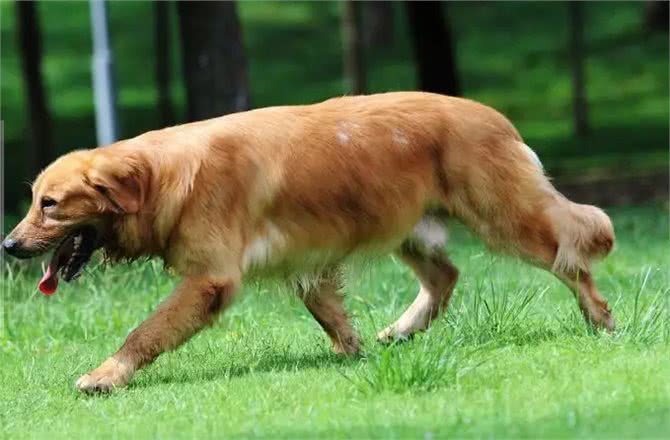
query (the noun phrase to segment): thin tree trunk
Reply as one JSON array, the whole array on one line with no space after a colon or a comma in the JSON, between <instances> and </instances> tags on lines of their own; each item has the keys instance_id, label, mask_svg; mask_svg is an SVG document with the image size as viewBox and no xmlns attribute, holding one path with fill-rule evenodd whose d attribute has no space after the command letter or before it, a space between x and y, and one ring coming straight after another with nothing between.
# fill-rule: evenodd
<instances>
[{"instance_id":1,"label":"thin tree trunk","mask_svg":"<svg viewBox=\"0 0 670 440\"><path fill-rule=\"evenodd\" d=\"M353 0L347 0L343 2L343 15L342 20L344 44L344 71L346 80L348 84L347 88L349 92L355 95L364 94L366 90L366 76L364 56L364 45L362 29L362 16L361 3Z\"/></svg>"},{"instance_id":2,"label":"thin tree trunk","mask_svg":"<svg viewBox=\"0 0 670 440\"><path fill-rule=\"evenodd\" d=\"M250 105L247 65L235 3L226 1L216 2L185 1L177 3L181 35L183 59L183 66L187 100L187 119L194 121L249 109Z\"/></svg>"},{"instance_id":3,"label":"thin tree trunk","mask_svg":"<svg viewBox=\"0 0 670 440\"><path fill-rule=\"evenodd\" d=\"M170 27L170 10L171 2L163 1L156 1L154 4L154 10L155 26L154 31L156 58L155 71L158 103L157 104L161 126L168 126L174 124L175 120L171 99L170 88L170 44L171 40Z\"/></svg>"},{"instance_id":4,"label":"thin tree trunk","mask_svg":"<svg viewBox=\"0 0 670 440\"><path fill-rule=\"evenodd\" d=\"M661 31L668 32L670 25L669 15L670 11L670 2L666 1L646 1L644 14L645 16L645 24L650 31Z\"/></svg>"},{"instance_id":5,"label":"thin tree trunk","mask_svg":"<svg viewBox=\"0 0 670 440\"><path fill-rule=\"evenodd\" d=\"M42 61L42 40L35 2L19 1L16 4L18 38L24 82L27 94L28 108L30 123L31 148L26 161L28 165L27 173L32 178L55 158L51 129L50 113L43 81L41 65Z\"/></svg>"},{"instance_id":6,"label":"thin tree trunk","mask_svg":"<svg viewBox=\"0 0 670 440\"><path fill-rule=\"evenodd\" d=\"M587 96L585 82L585 69L584 38L583 34L584 26L584 19L583 4L578 1L569 1L570 31L570 52L572 76L572 82L574 130L576 135L581 137L586 135L589 130Z\"/></svg>"},{"instance_id":7,"label":"thin tree trunk","mask_svg":"<svg viewBox=\"0 0 670 440\"><path fill-rule=\"evenodd\" d=\"M364 24L363 28L365 44L369 47L380 47L392 44L395 36L394 3L388 0L382 0L378 1L363 1L364 15L363 20Z\"/></svg>"},{"instance_id":8,"label":"thin tree trunk","mask_svg":"<svg viewBox=\"0 0 670 440\"><path fill-rule=\"evenodd\" d=\"M421 2L417 1L405 1L412 41L418 73L420 90L450 95L461 95L457 71L455 49L446 12L446 4L436 1Z\"/></svg>"}]
</instances>

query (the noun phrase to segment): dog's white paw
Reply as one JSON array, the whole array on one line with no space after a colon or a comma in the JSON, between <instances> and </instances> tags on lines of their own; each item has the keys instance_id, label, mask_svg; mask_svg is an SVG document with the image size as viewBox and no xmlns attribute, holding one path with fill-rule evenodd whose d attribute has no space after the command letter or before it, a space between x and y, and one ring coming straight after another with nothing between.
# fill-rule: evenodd
<instances>
[{"instance_id":1,"label":"dog's white paw","mask_svg":"<svg viewBox=\"0 0 670 440\"><path fill-rule=\"evenodd\" d=\"M384 344L389 344L393 342L406 340L410 338L411 334L404 333L397 330L395 325L391 325L386 328L377 334L377 341Z\"/></svg>"}]
</instances>

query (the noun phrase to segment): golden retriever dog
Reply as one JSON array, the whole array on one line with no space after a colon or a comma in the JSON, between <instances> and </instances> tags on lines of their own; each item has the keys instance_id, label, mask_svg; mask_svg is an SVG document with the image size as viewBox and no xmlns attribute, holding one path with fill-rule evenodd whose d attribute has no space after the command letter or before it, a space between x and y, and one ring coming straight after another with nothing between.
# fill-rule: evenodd
<instances>
[{"instance_id":1,"label":"golden retriever dog","mask_svg":"<svg viewBox=\"0 0 670 440\"><path fill-rule=\"evenodd\" d=\"M452 217L463 222L493 249L510 253L553 273L573 291L586 320L595 327L613 330L614 322L607 304L596 289L591 274L590 262L611 252L614 240L612 223L601 209L568 201L550 183L536 154L526 145L513 125L496 110L470 100L418 92L400 92L367 96L343 97L312 105L265 108L154 131L101 148L70 152L46 168L34 182L32 204L25 218L5 239L2 246L15 257L29 258L54 250L39 287L45 294L56 291L59 274L66 282L76 277L95 250L101 248L113 260L157 256L183 278L171 296L132 333L116 353L75 383L81 391L107 391L127 384L135 372L167 350L173 350L215 319L233 300L245 275L272 273L309 281L296 283L303 303L329 336L335 352L349 354L359 351L359 338L349 323L339 288L338 268L350 255L394 253L414 271L421 287L415 300L399 318L377 335L383 341L406 338L427 328L447 306L459 273L446 254L445 219Z\"/></svg>"}]
</instances>

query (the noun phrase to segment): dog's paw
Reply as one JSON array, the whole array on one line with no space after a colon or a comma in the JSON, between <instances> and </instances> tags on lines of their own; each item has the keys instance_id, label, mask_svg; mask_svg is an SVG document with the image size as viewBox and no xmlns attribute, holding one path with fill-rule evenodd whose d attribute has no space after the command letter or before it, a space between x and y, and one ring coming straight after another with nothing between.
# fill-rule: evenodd
<instances>
[{"instance_id":1,"label":"dog's paw","mask_svg":"<svg viewBox=\"0 0 670 440\"><path fill-rule=\"evenodd\" d=\"M616 328L616 323L614 319L611 315L608 314L602 321L601 323L595 325L595 329L601 328L599 329L604 329L607 333L612 334L615 332Z\"/></svg>"},{"instance_id":2,"label":"dog's paw","mask_svg":"<svg viewBox=\"0 0 670 440\"><path fill-rule=\"evenodd\" d=\"M395 326L391 325L383 330L377 334L377 342L384 344L390 344L396 342L405 341L411 338L411 334L406 334L397 330Z\"/></svg>"},{"instance_id":3,"label":"dog's paw","mask_svg":"<svg viewBox=\"0 0 670 440\"><path fill-rule=\"evenodd\" d=\"M387 327L383 330L377 333L377 342L381 344L388 345L390 344L406 342L410 340L414 337L415 331L406 331L398 330L395 324Z\"/></svg>"},{"instance_id":4,"label":"dog's paw","mask_svg":"<svg viewBox=\"0 0 670 440\"><path fill-rule=\"evenodd\" d=\"M360 351L360 342L357 336L351 336L343 340L339 340L333 341L332 349L335 354L344 355L357 355Z\"/></svg>"},{"instance_id":5,"label":"dog's paw","mask_svg":"<svg viewBox=\"0 0 670 440\"><path fill-rule=\"evenodd\" d=\"M120 363L111 357L98 368L80 377L76 382L76 386L79 391L89 393L108 393L117 388L124 387L128 382L130 376L127 369Z\"/></svg>"},{"instance_id":6,"label":"dog's paw","mask_svg":"<svg viewBox=\"0 0 670 440\"><path fill-rule=\"evenodd\" d=\"M393 342L395 339L395 330L391 327L393 326L389 326L377 334L377 340L379 343L386 344Z\"/></svg>"}]
</instances>

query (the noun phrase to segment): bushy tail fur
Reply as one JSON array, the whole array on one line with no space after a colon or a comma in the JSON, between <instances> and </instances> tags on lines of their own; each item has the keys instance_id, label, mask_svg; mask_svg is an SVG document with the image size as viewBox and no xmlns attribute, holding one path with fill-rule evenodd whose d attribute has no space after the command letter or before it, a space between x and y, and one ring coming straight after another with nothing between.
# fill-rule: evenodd
<instances>
[{"instance_id":1,"label":"bushy tail fur","mask_svg":"<svg viewBox=\"0 0 670 440\"><path fill-rule=\"evenodd\" d=\"M575 273L580 270L589 272L591 261L605 257L611 252L614 244L614 230L610 218L600 209L594 206L574 203L565 199L552 211L553 222L557 230L559 244L553 267L554 271L560 273Z\"/></svg>"}]
</instances>

